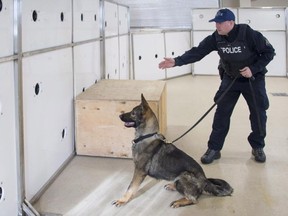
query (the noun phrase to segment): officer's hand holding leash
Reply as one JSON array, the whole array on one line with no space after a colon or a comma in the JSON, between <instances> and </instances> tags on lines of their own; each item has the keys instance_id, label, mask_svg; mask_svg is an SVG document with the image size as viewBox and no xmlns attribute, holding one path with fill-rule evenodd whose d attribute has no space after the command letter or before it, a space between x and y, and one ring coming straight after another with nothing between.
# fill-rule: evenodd
<instances>
[{"instance_id":1,"label":"officer's hand holding leash","mask_svg":"<svg viewBox=\"0 0 288 216\"><path fill-rule=\"evenodd\" d=\"M240 74L244 77L252 80L253 82L255 79L249 67L245 67L241 69L240 70Z\"/></svg>"},{"instance_id":2,"label":"officer's hand holding leash","mask_svg":"<svg viewBox=\"0 0 288 216\"><path fill-rule=\"evenodd\" d=\"M249 84L252 94L254 106L256 110L258 125L261 136L262 134L263 136L264 132L261 121L258 109L256 100L256 96L252 85L252 82L250 82L255 80L255 78L252 73L249 67L245 67L242 69L240 69L240 74L244 77L249 79Z\"/></svg>"}]
</instances>

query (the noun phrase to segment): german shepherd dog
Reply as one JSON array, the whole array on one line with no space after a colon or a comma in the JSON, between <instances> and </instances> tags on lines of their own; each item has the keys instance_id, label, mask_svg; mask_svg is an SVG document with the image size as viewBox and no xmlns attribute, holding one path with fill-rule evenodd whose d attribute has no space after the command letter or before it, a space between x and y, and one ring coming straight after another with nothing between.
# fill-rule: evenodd
<instances>
[{"instance_id":1,"label":"german shepherd dog","mask_svg":"<svg viewBox=\"0 0 288 216\"><path fill-rule=\"evenodd\" d=\"M126 127L131 127L135 128L135 138L133 141L132 152L135 168L133 178L126 192L122 198L113 202L112 204L118 207L123 205L130 201L136 193L140 185L147 175L157 179L160 179L175 182L165 185L165 189L173 191L176 190L183 195L183 198L172 202L169 206L176 208L197 203L197 200L202 193L217 196L228 196L232 194L233 190L231 186L226 181L219 179L206 178L204 171L198 163L191 157L170 143L166 143L164 136L158 133L159 129L158 120L142 94L141 97L141 104L133 108L131 112L124 113L120 115L120 119L124 122Z\"/></svg>"}]
</instances>

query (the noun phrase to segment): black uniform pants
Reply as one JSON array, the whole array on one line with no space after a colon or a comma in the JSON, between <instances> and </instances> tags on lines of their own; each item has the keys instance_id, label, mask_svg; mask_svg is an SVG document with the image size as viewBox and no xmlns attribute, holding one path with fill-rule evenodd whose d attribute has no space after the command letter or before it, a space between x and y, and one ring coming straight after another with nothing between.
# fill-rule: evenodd
<instances>
[{"instance_id":1,"label":"black uniform pants","mask_svg":"<svg viewBox=\"0 0 288 216\"><path fill-rule=\"evenodd\" d=\"M217 108L215 113L212 127L212 131L208 143L208 148L215 150L221 150L224 144L225 138L229 130L230 124L230 118L232 114L234 108L241 94L242 94L248 105L250 113L249 117L252 131L248 137L248 140L252 148L262 148L266 145L264 139L266 135L266 124L267 120L266 111L269 106L269 101L266 93L265 82L265 76L261 74L257 75L259 76L255 76L255 80L251 82L255 95L256 100L257 108L255 108L253 96L248 79L242 77L237 79L231 88L224 97L217 105ZM220 87L215 96L214 101L216 101L227 88L233 79L229 77L225 74L222 80Z\"/></svg>"}]
</instances>

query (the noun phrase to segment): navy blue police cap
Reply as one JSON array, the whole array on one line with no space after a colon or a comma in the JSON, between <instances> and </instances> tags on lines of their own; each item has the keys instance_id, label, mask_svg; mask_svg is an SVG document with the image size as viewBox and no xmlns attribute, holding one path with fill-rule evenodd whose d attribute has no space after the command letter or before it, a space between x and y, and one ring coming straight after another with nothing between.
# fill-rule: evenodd
<instances>
[{"instance_id":1,"label":"navy blue police cap","mask_svg":"<svg viewBox=\"0 0 288 216\"><path fill-rule=\"evenodd\" d=\"M219 23L227 21L235 21L235 17L234 13L230 10L226 8L225 9L221 9L218 11L213 19L209 20L209 22L214 22Z\"/></svg>"}]
</instances>

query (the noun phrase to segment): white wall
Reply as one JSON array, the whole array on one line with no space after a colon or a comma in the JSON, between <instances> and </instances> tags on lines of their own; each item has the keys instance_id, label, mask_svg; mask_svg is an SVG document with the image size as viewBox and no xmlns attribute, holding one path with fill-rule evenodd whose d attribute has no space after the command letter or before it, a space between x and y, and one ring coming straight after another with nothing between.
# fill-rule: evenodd
<instances>
[{"instance_id":1,"label":"white wall","mask_svg":"<svg viewBox=\"0 0 288 216\"><path fill-rule=\"evenodd\" d=\"M0 216L21 214L21 192L25 191L23 195L29 201L34 201L45 186L74 153L74 97L93 84L100 78L100 51L100 31L101 21L100 4L98 0L60 0L29 0L21 1L22 5L19 12L22 16L18 22L13 16L14 10L20 1L14 0L1 0L0 20L1 24L0 31L0 36L2 40L0 52L0 156ZM24 188L16 189L23 178L25 184ZM24 176L17 176L20 170L25 171ZM13 47L14 42L20 42L19 46ZM24 154L19 154L23 151L17 150L24 148ZM24 170L19 165L23 161ZM17 51L23 57L19 59ZM17 29L22 30L17 34ZM23 83L18 83L18 78ZM23 66L18 68L17 65Z\"/></svg>"},{"instance_id":2,"label":"white wall","mask_svg":"<svg viewBox=\"0 0 288 216\"><path fill-rule=\"evenodd\" d=\"M111 48L103 49L105 31L109 36L109 30L102 28L104 21L103 13L109 17L115 17L115 11L103 7L105 1L99 0L27 0L23 1L13 0L0 0L1 5L0 10L0 37L2 41L0 52L0 148L1 155L0 160L0 216L21 214L22 197L33 203L45 189L47 185L74 155L74 98L102 78L104 73L103 57L107 51L115 50L116 60L112 59L116 64L120 74L115 78L129 79L129 10L127 6L110 3L120 16L116 16L114 28L116 34L115 40L120 49ZM13 16L14 12L19 13L20 20ZM20 188L22 184L25 188Z\"/></svg>"},{"instance_id":3,"label":"white wall","mask_svg":"<svg viewBox=\"0 0 288 216\"><path fill-rule=\"evenodd\" d=\"M0 215L16 215L18 210L17 203L18 205L17 188L17 174L16 163L17 159L16 144L16 130L15 126L16 121L15 110L15 97L14 74L14 65L13 61L8 61L10 62L0 63L0 155L1 153L0 160ZM0 32L0 38L1 36L1 30Z\"/></svg>"},{"instance_id":4,"label":"white wall","mask_svg":"<svg viewBox=\"0 0 288 216\"><path fill-rule=\"evenodd\" d=\"M130 43L129 9L128 7L105 1L104 6L105 13L104 18L104 36L105 58L105 79L130 79L129 51L130 47L129 41Z\"/></svg>"},{"instance_id":5,"label":"white wall","mask_svg":"<svg viewBox=\"0 0 288 216\"><path fill-rule=\"evenodd\" d=\"M10 215L12 216L17 215L18 210L17 177L17 142L16 137L17 133L16 126L16 100L14 66L14 62L12 58L14 49L13 44L13 0L2 0L2 8L0 11L0 21L1 25L0 30L1 45L0 52L0 215Z\"/></svg>"}]
</instances>

